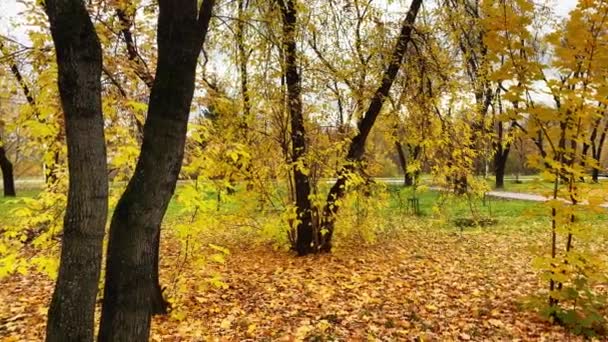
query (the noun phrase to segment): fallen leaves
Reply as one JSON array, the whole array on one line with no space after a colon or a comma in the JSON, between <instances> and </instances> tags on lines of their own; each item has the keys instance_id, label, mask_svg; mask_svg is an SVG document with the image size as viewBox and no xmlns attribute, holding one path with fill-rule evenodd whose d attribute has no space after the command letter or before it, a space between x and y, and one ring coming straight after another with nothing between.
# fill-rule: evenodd
<instances>
[{"instance_id":1,"label":"fallen leaves","mask_svg":"<svg viewBox=\"0 0 608 342\"><path fill-rule=\"evenodd\" d=\"M4 281L0 281L0 342L19 341L42 341L44 338L44 333L46 325L47 306L51 296L53 282L46 277L40 274L29 274L24 276L19 274L12 277Z\"/></svg>"},{"instance_id":2,"label":"fallen leaves","mask_svg":"<svg viewBox=\"0 0 608 342\"><path fill-rule=\"evenodd\" d=\"M578 339L564 331L538 319L533 313L520 310L518 306L523 296L535 293L539 284L530 263L532 256L528 251L536 236L517 232L510 234L488 232L461 235L448 231L432 228L410 230L391 240L383 241L375 246L347 246L331 255L318 255L300 258L262 246L252 247L230 246L231 255L227 256L225 265L220 266L226 289L209 288L203 293L196 294L195 300L182 303L190 314L182 323L160 318L156 320L155 333L166 337L168 341L185 341L212 338L222 340L362 340L473 341L486 340L549 340ZM175 337L179 326L201 321L207 322L204 334L197 337L190 335ZM195 283L203 276L194 274L187 281ZM202 305L199 297L207 298Z\"/></svg>"},{"instance_id":3,"label":"fallen leaves","mask_svg":"<svg viewBox=\"0 0 608 342\"><path fill-rule=\"evenodd\" d=\"M301 258L264 246L244 247L240 244L216 243L230 250L223 263L211 263L202 268L193 264L180 271L179 291L170 287L167 292L180 294L174 299L172 315L154 318L151 341L235 341L354 340L469 341L540 340L553 341L579 338L541 320L533 313L518 309L522 297L534 293L540 285L530 264L533 256L530 247L541 232L531 234L514 231L508 233L488 230L475 233L455 234L449 230L426 227L401 232L398 236L380 242L374 246L348 245L330 255L315 255ZM42 341L47 304L52 288L51 282L33 274L26 277L16 276L3 281L0 290L3 301L0 316L0 341L23 340ZM169 284L176 274L176 252L170 236L166 236L162 264L163 283ZM212 275L220 275L224 288L213 286L206 281Z\"/></svg>"}]
</instances>

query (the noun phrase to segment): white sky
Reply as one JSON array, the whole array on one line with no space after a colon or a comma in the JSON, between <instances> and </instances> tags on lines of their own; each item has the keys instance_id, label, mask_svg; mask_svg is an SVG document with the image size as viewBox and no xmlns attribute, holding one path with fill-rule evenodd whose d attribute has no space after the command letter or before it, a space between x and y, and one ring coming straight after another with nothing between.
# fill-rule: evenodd
<instances>
[{"instance_id":1,"label":"white sky","mask_svg":"<svg viewBox=\"0 0 608 342\"><path fill-rule=\"evenodd\" d=\"M12 29L10 24L19 22L19 14L24 10L24 6L17 1L19 0L0 0L0 34L6 36L16 39L20 42L27 42L27 36L23 29L19 30Z\"/></svg>"}]
</instances>

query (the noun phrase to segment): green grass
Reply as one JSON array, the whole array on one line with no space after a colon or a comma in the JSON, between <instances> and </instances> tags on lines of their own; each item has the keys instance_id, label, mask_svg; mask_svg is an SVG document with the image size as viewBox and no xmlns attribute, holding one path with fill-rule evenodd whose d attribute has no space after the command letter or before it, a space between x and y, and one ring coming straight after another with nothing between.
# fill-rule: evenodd
<instances>
[{"instance_id":1,"label":"green grass","mask_svg":"<svg viewBox=\"0 0 608 342\"><path fill-rule=\"evenodd\" d=\"M542 216L546 210L542 204L533 202L514 200L508 200L488 197L485 199L475 196L457 196L450 194L430 190L416 194L418 198L422 216L427 216L437 212L453 217L461 217L475 215L497 217L518 217L526 215ZM407 206L407 198L412 198L412 193L410 189L405 188L398 186L389 186L388 190L391 195L391 207L398 209L402 209Z\"/></svg>"},{"instance_id":2,"label":"green grass","mask_svg":"<svg viewBox=\"0 0 608 342\"><path fill-rule=\"evenodd\" d=\"M452 220L459 218L469 218L490 217L495 218L500 222L511 222L515 219L524 221L529 220L548 220L551 210L541 203L525 201L490 198L485 199L473 196L456 196L449 194L429 190L417 193L421 217L435 217L439 216ZM388 185L389 202L386 215L396 211L404 213L410 212L407 199L412 197L412 188L405 188L399 185ZM35 197L40 191L39 189L28 189L18 191L18 198L0 198L0 225L9 221L11 211L20 206L19 199ZM535 189L548 189L548 183L537 181L532 181L522 184L506 184L505 190L538 193ZM168 224L180 220L184 206L176 201L175 196L170 203L165 218ZM240 192L246 190L239 187L236 195L229 195L223 194L222 212L234 212L239 210L239 201L232 200L231 196L238 196ZM608 220L608 211L596 213L582 213L581 217L588 220L600 222ZM206 190L204 197L208 200L215 200L217 196L216 191ZM330 184L321 186L320 192L326 192ZM608 182L601 183L596 187L607 186ZM179 185L176 194L184 186Z\"/></svg>"},{"instance_id":3,"label":"green grass","mask_svg":"<svg viewBox=\"0 0 608 342\"><path fill-rule=\"evenodd\" d=\"M484 199L476 196L461 196L435 191L426 191L417 194L420 208L421 216L434 216L440 215L451 220L462 218L471 218L490 217L504 223L518 221L524 222L532 220L540 220L545 221L550 219L551 210L546 204L539 202L503 199L488 197ZM401 186L392 185L387 188L391 197L390 209L394 210L409 211L407 199L412 197L412 190ZM584 206L580 206L581 210L578 215L581 219L600 223L608 220L608 210L597 212L586 211Z\"/></svg>"},{"instance_id":4,"label":"green grass","mask_svg":"<svg viewBox=\"0 0 608 342\"><path fill-rule=\"evenodd\" d=\"M4 224L8 223L11 219L11 213L13 210L22 206L20 199L27 198L32 198L36 196L40 191L39 189L26 189L22 190L17 188L17 197L0 197L0 227Z\"/></svg>"}]
</instances>

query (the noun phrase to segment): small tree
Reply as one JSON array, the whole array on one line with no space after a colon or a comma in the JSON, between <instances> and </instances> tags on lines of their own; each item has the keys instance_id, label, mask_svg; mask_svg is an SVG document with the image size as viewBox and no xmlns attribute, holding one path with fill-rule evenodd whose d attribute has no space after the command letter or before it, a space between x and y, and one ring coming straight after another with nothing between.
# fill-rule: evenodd
<instances>
[{"instance_id":1,"label":"small tree","mask_svg":"<svg viewBox=\"0 0 608 342\"><path fill-rule=\"evenodd\" d=\"M553 189L547 204L551 211L551 232L550 249L548 255L537 259L535 265L543 271L543 277L549 284L548 301L542 311L554 322L565 325L580 333L593 334L606 322L597 308L602 299L594 289L594 283L606 281L604 260L593 255L586 247L592 243L592 226L583 220L584 216L577 214L585 211L581 204L587 200L586 209L604 201L602 197L590 196L583 182L587 166L599 167L592 158L585 154L584 145L591 144L591 134L596 118L601 117L601 109L605 100L605 77L607 70L608 50L606 43L608 39L608 4L603 1L586 1L578 4L563 27L548 36L547 40L554 54L550 64L540 68L540 76L544 81L553 99L553 104L537 104L528 95L528 134L543 136L544 144L539 156L533 159L535 166L542 170L543 176L553 182ZM544 70L549 67L557 71L558 77L552 78L545 75Z\"/></svg>"}]
</instances>

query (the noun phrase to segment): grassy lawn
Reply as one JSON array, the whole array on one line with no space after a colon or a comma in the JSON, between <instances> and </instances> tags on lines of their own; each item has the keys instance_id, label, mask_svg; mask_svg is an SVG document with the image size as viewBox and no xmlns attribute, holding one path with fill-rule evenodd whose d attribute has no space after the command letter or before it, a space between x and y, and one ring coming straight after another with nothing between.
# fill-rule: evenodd
<instances>
[{"instance_id":1,"label":"grassy lawn","mask_svg":"<svg viewBox=\"0 0 608 342\"><path fill-rule=\"evenodd\" d=\"M546 219L549 213L549 209L541 203L525 201L510 200L488 197L484 199L476 196L464 197L458 197L437 191L428 190L417 192L416 196L419 202L420 216L427 217L434 215L441 215L452 218L471 217L492 217L502 220L509 220L514 218L539 219ZM402 214L411 213L407 199L412 197L412 190L398 185L387 185L386 189L389 196L389 204L387 208L390 212L397 211ZM34 197L41 191L38 189L27 189L18 191L18 198L8 198L0 197L0 224L6 223L11 219L10 214L12 210L21 206L20 199ZM551 183L544 182L536 180L520 184L505 184L505 191L516 191L530 193L541 193L550 191ZM165 219L171 223L179 219L184 206L174 199L170 202ZM608 219L608 213L595 213L586 215L590 219L599 220ZM591 189L608 188L608 181L604 181L598 184L590 184ZM204 197L209 200L215 200L217 194L212 191L206 191ZM228 210L239 211L234 203L230 203ZM326 191L329 186L325 186L319 191ZM175 193L179 193L180 185Z\"/></svg>"},{"instance_id":2,"label":"grassy lawn","mask_svg":"<svg viewBox=\"0 0 608 342\"><path fill-rule=\"evenodd\" d=\"M11 217L11 213L13 210L22 206L20 200L24 198L32 198L36 196L40 191L39 189L18 189L17 193L18 197L0 197L0 226L4 224L10 223Z\"/></svg>"},{"instance_id":3,"label":"grassy lawn","mask_svg":"<svg viewBox=\"0 0 608 342\"><path fill-rule=\"evenodd\" d=\"M547 196L552 193L554 187L553 182L542 180L539 175L528 175L520 177L520 181L516 182L514 177L507 177L504 182L504 188L499 191L517 192L535 194L545 195ZM591 178L589 177L586 183L578 183L577 186L584 191L597 190L604 190L608 194L608 179L600 179L598 183L591 182ZM424 174L420 178L420 183L427 186L432 186L434 183L433 178L429 175ZM494 189L495 183L495 178L490 175L485 180L490 189ZM565 191L568 185L560 184L560 189Z\"/></svg>"},{"instance_id":4,"label":"grassy lawn","mask_svg":"<svg viewBox=\"0 0 608 342\"><path fill-rule=\"evenodd\" d=\"M477 196L466 197L458 197L437 191L428 190L423 192L418 192L417 195L420 204L421 214L425 216L431 215L434 211L439 211L449 216L453 216L457 217L474 215L473 213L484 216L511 217L517 217L526 214L542 214L543 208L541 203L532 203L524 201L516 201L487 197L485 200ZM412 194L411 190L396 186L391 186L388 189L391 194L391 207L400 208L407 205L407 198L411 198Z\"/></svg>"}]
</instances>

